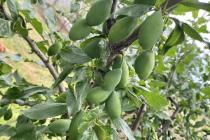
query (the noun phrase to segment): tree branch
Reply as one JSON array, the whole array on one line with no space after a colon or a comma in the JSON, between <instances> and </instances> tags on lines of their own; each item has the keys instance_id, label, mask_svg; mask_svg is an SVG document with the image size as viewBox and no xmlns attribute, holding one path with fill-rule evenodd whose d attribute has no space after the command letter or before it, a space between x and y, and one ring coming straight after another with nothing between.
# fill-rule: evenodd
<instances>
[{"instance_id":1,"label":"tree branch","mask_svg":"<svg viewBox=\"0 0 210 140\"><path fill-rule=\"evenodd\" d=\"M165 122L162 126L162 128L163 129L159 130L158 138L159 137L165 133L170 127L171 121L172 120L173 120L177 117L176 116L180 110L180 108L178 104L170 97L167 97L168 100L172 102L171 103L175 106L175 110L170 117L171 120L170 120L166 121Z\"/></svg>"},{"instance_id":2,"label":"tree branch","mask_svg":"<svg viewBox=\"0 0 210 140\"><path fill-rule=\"evenodd\" d=\"M182 1L183 0L167 0L167 1L163 3L162 8L168 9L174 6Z\"/></svg>"},{"instance_id":3,"label":"tree branch","mask_svg":"<svg viewBox=\"0 0 210 140\"><path fill-rule=\"evenodd\" d=\"M113 48L115 53L118 53L122 50L128 47L136 40L137 40L139 31L139 27L137 28L136 29L127 39L115 44L111 44L112 48Z\"/></svg>"},{"instance_id":4,"label":"tree branch","mask_svg":"<svg viewBox=\"0 0 210 140\"><path fill-rule=\"evenodd\" d=\"M43 54L35 43L33 39L32 40L29 36L27 37L23 37L27 43L28 43L32 50L42 61L48 69L51 74L55 80L58 78L58 74L56 70L52 64L50 64L48 57ZM0 5L0 12L3 13L6 20L12 20L12 19L6 12L3 6L4 5ZM60 84L59 87L60 92L65 92L65 88L61 85L63 84Z\"/></svg>"},{"instance_id":5,"label":"tree branch","mask_svg":"<svg viewBox=\"0 0 210 140\"><path fill-rule=\"evenodd\" d=\"M132 125L132 131L134 132L138 129L139 125L140 122L146 110L146 104L142 104L142 105L139 110L137 114L137 117L134 121Z\"/></svg>"},{"instance_id":6,"label":"tree branch","mask_svg":"<svg viewBox=\"0 0 210 140\"><path fill-rule=\"evenodd\" d=\"M20 105L21 106L33 106L37 104L37 102L34 102L30 101L32 102L22 100L20 99L11 100L7 99L4 99L0 100L0 106L1 106L13 103L16 104Z\"/></svg>"},{"instance_id":7,"label":"tree branch","mask_svg":"<svg viewBox=\"0 0 210 140\"><path fill-rule=\"evenodd\" d=\"M119 0L113 0L111 11L111 17L108 19L106 25L107 23L107 29L110 30L110 29L114 23L115 21L113 13L114 14L115 13L118 1Z\"/></svg>"}]
</instances>

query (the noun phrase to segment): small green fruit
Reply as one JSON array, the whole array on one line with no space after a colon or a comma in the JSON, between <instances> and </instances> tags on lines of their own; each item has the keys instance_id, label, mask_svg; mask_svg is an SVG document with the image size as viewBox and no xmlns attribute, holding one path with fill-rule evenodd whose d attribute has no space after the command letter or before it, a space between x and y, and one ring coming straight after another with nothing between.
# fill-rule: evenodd
<instances>
[{"instance_id":1,"label":"small green fruit","mask_svg":"<svg viewBox=\"0 0 210 140\"><path fill-rule=\"evenodd\" d=\"M94 104L99 104L103 102L108 98L111 93L110 91L107 91L103 89L100 87L96 87L92 89L88 92L87 99L88 102Z\"/></svg>"},{"instance_id":2,"label":"small green fruit","mask_svg":"<svg viewBox=\"0 0 210 140\"><path fill-rule=\"evenodd\" d=\"M123 18L122 18L116 21L116 22L111 28L108 35L109 41L112 43L116 43L121 41L125 39L131 35L134 31L137 26L138 20L137 18L131 17L125 17Z\"/></svg>"},{"instance_id":3,"label":"small green fruit","mask_svg":"<svg viewBox=\"0 0 210 140\"><path fill-rule=\"evenodd\" d=\"M151 50L156 43L159 39L162 34L164 25L161 11L157 11L147 18L141 25L139 31L139 43L145 51L146 50Z\"/></svg>"},{"instance_id":4,"label":"small green fruit","mask_svg":"<svg viewBox=\"0 0 210 140\"><path fill-rule=\"evenodd\" d=\"M100 0L95 3L93 5L88 12L86 18L87 24L90 26L95 26L99 25L104 22L105 22L105 21L109 16L111 12L112 2L112 0Z\"/></svg>"},{"instance_id":5,"label":"small green fruit","mask_svg":"<svg viewBox=\"0 0 210 140\"><path fill-rule=\"evenodd\" d=\"M116 68L118 69L112 69L114 70L110 71L105 75L103 85L102 87L106 90L109 91L113 91L120 81L121 79L122 72L121 68Z\"/></svg>"},{"instance_id":6,"label":"small green fruit","mask_svg":"<svg viewBox=\"0 0 210 140\"><path fill-rule=\"evenodd\" d=\"M120 118L121 114L121 101L119 95L118 96L116 92L113 92L107 100L105 104L105 107L108 114L112 119Z\"/></svg>"},{"instance_id":7,"label":"small green fruit","mask_svg":"<svg viewBox=\"0 0 210 140\"><path fill-rule=\"evenodd\" d=\"M134 66L135 70L138 75L140 79L144 79L144 80L148 78L148 77L152 72L155 65L155 54L151 51L145 51L139 55L136 60Z\"/></svg>"},{"instance_id":8,"label":"small green fruit","mask_svg":"<svg viewBox=\"0 0 210 140\"><path fill-rule=\"evenodd\" d=\"M123 59L122 66L122 72L121 79L118 85L117 84L117 88L121 89L126 88L129 82L129 69L125 59Z\"/></svg>"},{"instance_id":9,"label":"small green fruit","mask_svg":"<svg viewBox=\"0 0 210 140\"><path fill-rule=\"evenodd\" d=\"M72 27L69 33L69 38L74 41L83 39L84 38L88 36L91 32L91 27L87 25L86 21L83 19L81 20L76 21Z\"/></svg>"},{"instance_id":10,"label":"small green fruit","mask_svg":"<svg viewBox=\"0 0 210 140\"><path fill-rule=\"evenodd\" d=\"M57 54L60 53L61 50L63 45L62 46L62 42L58 41L57 41L51 46L50 47L48 50L48 56L52 56Z\"/></svg>"}]
</instances>

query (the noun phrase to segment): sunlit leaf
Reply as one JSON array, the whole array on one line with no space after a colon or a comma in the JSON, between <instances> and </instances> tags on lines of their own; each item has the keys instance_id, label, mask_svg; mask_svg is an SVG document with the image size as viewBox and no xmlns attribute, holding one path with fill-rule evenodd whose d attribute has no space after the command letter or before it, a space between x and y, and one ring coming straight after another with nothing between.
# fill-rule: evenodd
<instances>
[{"instance_id":1,"label":"sunlit leaf","mask_svg":"<svg viewBox=\"0 0 210 140\"><path fill-rule=\"evenodd\" d=\"M45 103L43 104L39 104L34 106L27 110L24 110L23 113L25 116L31 119L35 119L40 120L48 118L53 117L64 114L67 110L66 108L66 104L62 103Z\"/></svg>"}]
</instances>

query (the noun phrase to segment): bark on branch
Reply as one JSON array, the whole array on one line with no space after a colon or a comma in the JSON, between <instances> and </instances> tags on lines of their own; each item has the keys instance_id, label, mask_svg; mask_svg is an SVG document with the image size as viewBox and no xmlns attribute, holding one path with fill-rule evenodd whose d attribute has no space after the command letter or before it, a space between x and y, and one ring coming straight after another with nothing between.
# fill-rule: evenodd
<instances>
[{"instance_id":1,"label":"bark on branch","mask_svg":"<svg viewBox=\"0 0 210 140\"><path fill-rule=\"evenodd\" d=\"M146 104L142 104L142 105L139 110L137 114L137 117L134 121L132 127L132 131L135 132L138 128L141 120L146 110Z\"/></svg>"}]
</instances>

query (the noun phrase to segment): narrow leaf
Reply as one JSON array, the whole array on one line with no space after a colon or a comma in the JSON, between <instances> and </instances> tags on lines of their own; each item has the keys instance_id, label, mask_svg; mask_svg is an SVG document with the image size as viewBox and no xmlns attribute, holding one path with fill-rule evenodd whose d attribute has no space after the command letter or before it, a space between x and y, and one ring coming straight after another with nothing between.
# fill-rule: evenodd
<instances>
[{"instance_id":1,"label":"narrow leaf","mask_svg":"<svg viewBox=\"0 0 210 140\"><path fill-rule=\"evenodd\" d=\"M50 89L44 87L38 86L29 86L25 88L24 87L23 94L24 94L23 98L27 98L36 94L40 93L44 93L48 90Z\"/></svg>"},{"instance_id":2,"label":"narrow leaf","mask_svg":"<svg viewBox=\"0 0 210 140\"><path fill-rule=\"evenodd\" d=\"M173 31L171 33L166 41L166 42L163 48L163 53L165 54L168 50L174 46L175 46L182 43L183 42L185 38L184 33L180 25L177 24Z\"/></svg>"},{"instance_id":3,"label":"narrow leaf","mask_svg":"<svg viewBox=\"0 0 210 140\"><path fill-rule=\"evenodd\" d=\"M14 18L17 17L18 13L17 7L15 1L13 0L7 0L7 5L12 17Z\"/></svg>"},{"instance_id":4,"label":"narrow leaf","mask_svg":"<svg viewBox=\"0 0 210 140\"><path fill-rule=\"evenodd\" d=\"M180 3L183 4L185 6L193 8L205 10L210 12L210 3L206 3L193 1L184 1Z\"/></svg>"},{"instance_id":5,"label":"narrow leaf","mask_svg":"<svg viewBox=\"0 0 210 140\"><path fill-rule=\"evenodd\" d=\"M193 39L200 41L203 41L203 39L199 33L193 28L189 25L185 23L184 24L183 22L182 27L185 33Z\"/></svg>"},{"instance_id":6,"label":"narrow leaf","mask_svg":"<svg viewBox=\"0 0 210 140\"><path fill-rule=\"evenodd\" d=\"M76 113L77 113L78 110L76 97L75 97L73 93L69 91L70 92L65 93L67 94L66 100L68 113L69 116L74 115Z\"/></svg>"},{"instance_id":7,"label":"narrow leaf","mask_svg":"<svg viewBox=\"0 0 210 140\"><path fill-rule=\"evenodd\" d=\"M45 104L40 104L36 105L29 109L28 110L24 110L23 113L25 116L31 119L35 119L40 120L45 119L51 117L53 117L64 114L66 111L66 104L62 103L43 103Z\"/></svg>"},{"instance_id":8,"label":"narrow leaf","mask_svg":"<svg viewBox=\"0 0 210 140\"><path fill-rule=\"evenodd\" d=\"M149 11L149 8L152 7L148 5L136 4L134 5L132 5L128 7L125 7L116 12L117 15L123 15L127 16L138 17L143 15Z\"/></svg>"},{"instance_id":9,"label":"narrow leaf","mask_svg":"<svg viewBox=\"0 0 210 140\"><path fill-rule=\"evenodd\" d=\"M16 133L14 128L8 125L0 125L0 136L12 136Z\"/></svg>"},{"instance_id":10,"label":"narrow leaf","mask_svg":"<svg viewBox=\"0 0 210 140\"><path fill-rule=\"evenodd\" d=\"M65 68L61 73L58 78L57 78L52 86L54 88L58 86L68 75L70 72L71 74L72 68L73 70L72 66L69 66Z\"/></svg>"},{"instance_id":11,"label":"narrow leaf","mask_svg":"<svg viewBox=\"0 0 210 140\"><path fill-rule=\"evenodd\" d=\"M131 130L127 123L122 119L121 118L113 120L113 122L116 128L117 127L119 129L121 129L128 138L130 140L135 140L135 139Z\"/></svg>"}]
</instances>

